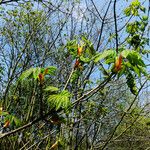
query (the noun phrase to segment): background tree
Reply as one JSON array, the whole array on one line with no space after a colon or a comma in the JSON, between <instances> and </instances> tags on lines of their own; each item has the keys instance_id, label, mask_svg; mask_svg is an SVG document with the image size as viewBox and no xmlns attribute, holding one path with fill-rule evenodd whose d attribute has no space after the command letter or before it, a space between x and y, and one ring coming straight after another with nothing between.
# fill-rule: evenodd
<instances>
[{"instance_id":1,"label":"background tree","mask_svg":"<svg viewBox=\"0 0 150 150\"><path fill-rule=\"evenodd\" d=\"M1 141L2 149L8 149L8 145L13 149L99 149L135 149L145 149L149 147L149 61L148 57L149 31L149 5L148 1L141 1L136 0L127 2L107 1L102 1L101 5L96 1L91 0L81 1L65 1L56 1L1 1L1 37L0 56L1 62L0 67L1 95L1 108L0 112L1 118Z\"/></svg>"}]
</instances>

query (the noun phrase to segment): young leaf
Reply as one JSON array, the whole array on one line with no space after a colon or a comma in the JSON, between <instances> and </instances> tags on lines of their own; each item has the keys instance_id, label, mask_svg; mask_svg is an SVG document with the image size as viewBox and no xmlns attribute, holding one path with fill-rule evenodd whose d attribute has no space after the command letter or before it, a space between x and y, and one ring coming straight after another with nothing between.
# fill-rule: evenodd
<instances>
[{"instance_id":1,"label":"young leaf","mask_svg":"<svg viewBox=\"0 0 150 150\"><path fill-rule=\"evenodd\" d=\"M127 57L131 51L129 50L123 50L121 53L121 55L124 57L122 58L127 58Z\"/></svg>"},{"instance_id":2,"label":"young leaf","mask_svg":"<svg viewBox=\"0 0 150 150\"><path fill-rule=\"evenodd\" d=\"M48 87L47 86L45 90L44 88L44 91L51 92L57 92L59 89L57 87L49 86Z\"/></svg>"},{"instance_id":3,"label":"young leaf","mask_svg":"<svg viewBox=\"0 0 150 150\"><path fill-rule=\"evenodd\" d=\"M22 80L23 80L27 78L33 73L34 68L31 68L27 70L22 73L19 79Z\"/></svg>"},{"instance_id":4,"label":"young leaf","mask_svg":"<svg viewBox=\"0 0 150 150\"><path fill-rule=\"evenodd\" d=\"M116 58L111 57L105 60L106 65L107 64L109 64L114 63L115 59Z\"/></svg>"},{"instance_id":5,"label":"young leaf","mask_svg":"<svg viewBox=\"0 0 150 150\"><path fill-rule=\"evenodd\" d=\"M3 111L3 107L1 105L0 107L0 116L1 116Z\"/></svg>"},{"instance_id":6,"label":"young leaf","mask_svg":"<svg viewBox=\"0 0 150 150\"><path fill-rule=\"evenodd\" d=\"M140 71L144 76L148 76L149 75L144 67L140 66L138 66L138 67Z\"/></svg>"},{"instance_id":7,"label":"young leaf","mask_svg":"<svg viewBox=\"0 0 150 150\"><path fill-rule=\"evenodd\" d=\"M130 16L131 14L131 8L130 7L126 7L128 8L124 9L124 12L126 16Z\"/></svg>"},{"instance_id":8,"label":"young leaf","mask_svg":"<svg viewBox=\"0 0 150 150\"><path fill-rule=\"evenodd\" d=\"M57 68L53 66L48 66L47 69L48 69L47 74L51 75L55 75L55 72Z\"/></svg>"},{"instance_id":9,"label":"young leaf","mask_svg":"<svg viewBox=\"0 0 150 150\"><path fill-rule=\"evenodd\" d=\"M136 74L140 77L141 76L141 72L139 68L136 66L131 67L133 68Z\"/></svg>"},{"instance_id":10,"label":"young leaf","mask_svg":"<svg viewBox=\"0 0 150 150\"><path fill-rule=\"evenodd\" d=\"M113 50L106 50L102 53L95 54L97 55L94 57L94 62L96 63L101 60L111 55L114 55L115 53L115 51Z\"/></svg>"},{"instance_id":11,"label":"young leaf","mask_svg":"<svg viewBox=\"0 0 150 150\"><path fill-rule=\"evenodd\" d=\"M41 73L41 68L37 67L38 68L33 68L33 75L34 79L37 79L39 74Z\"/></svg>"},{"instance_id":12,"label":"young leaf","mask_svg":"<svg viewBox=\"0 0 150 150\"><path fill-rule=\"evenodd\" d=\"M82 56L80 56L80 60L85 63L88 63L92 60L90 58L86 58Z\"/></svg>"},{"instance_id":13,"label":"young leaf","mask_svg":"<svg viewBox=\"0 0 150 150\"><path fill-rule=\"evenodd\" d=\"M139 0L133 0L131 3L132 6L140 6L141 2L140 4Z\"/></svg>"},{"instance_id":14,"label":"young leaf","mask_svg":"<svg viewBox=\"0 0 150 150\"><path fill-rule=\"evenodd\" d=\"M57 110L60 108L67 109L70 105L71 104L69 99L71 96L71 95L68 91L64 90L65 91L61 91L61 92L57 94L53 94L49 96L48 100L48 104L49 103L51 107L55 108Z\"/></svg>"},{"instance_id":15,"label":"young leaf","mask_svg":"<svg viewBox=\"0 0 150 150\"><path fill-rule=\"evenodd\" d=\"M144 67L145 67L145 65L142 59L140 54L138 52L132 51L128 54L127 58L129 62L133 65L138 65Z\"/></svg>"},{"instance_id":16,"label":"young leaf","mask_svg":"<svg viewBox=\"0 0 150 150\"><path fill-rule=\"evenodd\" d=\"M118 78L119 78L125 73L126 67L127 66L122 65L122 69L118 72Z\"/></svg>"},{"instance_id":17,"label":"young leaf","mask_svg":"<svg viewBox=\"0 0 150 150\"><path fill-rule=\"evenodd\" d=\"M131 93L135 95L137 94L137 92L136 83L134 78L132 74L129 72L126 77L127 81L127 84L130 89Z\"/></svg>"},{"instance_id":18,"label":"young leaf","mask_svg":"<svg viewBox=\"0 0 150 150\"><path fill-rule=\"evenodd\" d=\"M72 83L74 83L78 78L81 74L82 73L78 70L75 70L72 75L70 81Z\"/></svg>"},{"instance_id":19,"label":"young leaf","mask_svg":"<svg viewBox=\"0 0 150 150\"><path fill-rule=\"evenodd\" d=\"M13 119L14 122L16 126L20 126L21 122L18 118L14 116Z\"/></svg>"}]
</instances>

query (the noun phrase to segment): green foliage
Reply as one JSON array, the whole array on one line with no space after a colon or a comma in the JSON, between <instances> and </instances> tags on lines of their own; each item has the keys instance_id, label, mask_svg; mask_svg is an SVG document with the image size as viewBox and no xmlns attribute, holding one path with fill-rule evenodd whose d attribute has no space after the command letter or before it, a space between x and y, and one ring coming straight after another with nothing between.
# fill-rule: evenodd
<instances>
[{"instance_id":1,"label":"green foliage","mask_svg":"<svg viewBox=\"0 0 150 150\"><path fill-rule=\"evenodd\" d=\"M127 59L133 66L138 65L144 67L145 67L145 65L140 54L138 52L129 50L126 50L122 52L122 56L125 58L127 58Z\"/></svg>"},{"instance_id":2,"label":"green foliage","mask_svg":"<svg viewBox=\"0 0 150 150\"><path fill-rule=\"evenodd\" d=\"M77 51L78 47L77 40L72 40L67 42L66 47L69 53L72 55L73 59L75 59L77 55Z\"/></svg>"},{"instance_id":3,"label":"green foliage","mask_svg":"<svg viewBox=\"0 0 150 150\"><path fill-rule=\"evenodd\" d=\"M128 70L134 71L138 76L141 76L141 74L147 75L146 70L145 71L146 66L143 60L142 61L142 57L140 53L133 50L128 50L123 48L122 51L119 47L120 53L118 55L122 54L120 55L123 57L122 68L118 75L119 77L126 73L127 71L128 73ZM107 64L111 64L115 63L115 60L116 54L115 50L106 50L102 53L98 53L94 58L94 62L96 63L101 60L104 59L105 59L105 63ZM115 66L113 64L112 69L113 72ZM104 71L103 73L105 73Z\"/></svg>"},{"instance_id":4,"label":"green foliage","mask_svg":"<svg viewBox=\"0 0 150 150\"><path fill-rule=\"evenodd\" d=\"M48 75L55 75L55 72L57 68L54 66L49 66L45 68L41 68L41 72L43 73L46 73ZM45 72L45 71L46 71L47 72Z\"/></svg>"},{"instance_id":5,"label":"green foliage","mask_svg":"<svg viewBox=\"0 0 150 150\"><path fill-rule=\"evenodd\" d=\"M56 72L56 67L50 66L46 68L38 68L40 67L35 68L31 68L27 70L22 73L19 79L22 80L26 80L24 79L30 78L28 79L34 78L35 80L38 79L39 76L37 76L41 73L43 73L45 75L44 73L46 72L46 74L50 75L54 75L55 70Z\"/></svg>"},{"instance_id":6,"label":"green foliage","mask_svg":"<svg viewBox=\"0 0 150 150\"><path fill-rule=\"evenodd\" d=\"M79 77L81 76L81 72L79 70L75 70L72 75L70 81L71 83L75 83L75 82L78 78Z\"/></svg>"},{"instance_id":7,"label":"green foliage","mask_svg":"<svg viewBox=\"0 0 150 150\"><path fill-rule=\"evenodd\" d=\"M59 89L57 87L49 86L45 88L44 91L52 93L54 92L58 92Z\"/></svg>"},{"instance_id":8,"label":"green foliage","mask_svg":"<svg viewBox=\"0 0 150 150\"><path fill-rule=\"evenodd\" d=\"M139 14L138 10L139 8L143 11L144 11L144 7L142 6L141 5L140 1L138 0L133 0L129 6L130 7L125 8L124 12L126 16L135 15L133 16L138 16Z\"/></svg>"},{"instance_id":9,"label":"green foliage","mask_svg":"<svg viewBox=\"0 0 150 150\"><path fill-rule=\"evenodd\" d=\"M139 19L134 21L135 22L129 22L126 27L126 30L128 34L129 32L129 37L127 39L127 43L131 45L134 49L138 51L142 51L142 50L146 43L147 45L149 40L149 39L144 37L143 34L148 24L148 17L145 13L145 6L144 8L138 0L133 0L135 1L132 1L130 6L125 9L124 12L127 15L125 16L130 16L134 15L135 16L139 16ZM141 11L145 14L144 15L143 14L141 18L141 15L138 14L142 12Z\"/></svg>"},{"instance_id":10,"label":"green foliage","mask_svg":"<svg viewBox=\"0 0 150 150\"><path fill-rule=\"evenodd\" d=\"M73 40L67 42L66 46L69 53L72 55L73 59L78 58L79 58L80 62L84 63L82 64L86 63L90 63L92 60L93 56L95 56L95 50L91 41L86 38L86 36L81 36L81 40L79 40L79 43L77 39ZM81 55L79 57L77 50L78 52L78 47L82 47L83 51Z\"/></svg>"},{"instance_id":11,"label":"green foliage","mask_svg":"<svg viewBox=\"0 0 150 150\"><path fill-rule=\"evenodd\" d=\"M81 39L81 44L83 42L84 47L85 45L85 52L84 50L85 57L89 57L89 58L93 56L94 54L95 56L95 50L93 44L90 40L88 40L86 36L82 36Z\"/></svg>"},{"instance_id":12,"label":"green foliage","mask_svg":"<svg viewBox=\"0 0 150 150\"><path fill-rule=\"evenodd\" d=\"M127 57L127 58L129 61L133 66L138 65L144 67L145 67L145 65L142 59L141 60L141 56L137 53L133 51L129 53Z\"/></svg>"},{"instance_id":13,"label":"green foliage","mask_svg":"<svg viewBox=\"0 0 150 150\"><path fill-rule=\"evenodd\" d=\"M33 70L35 73L34 69L35 71L35 68L31 68L22 73L19 79L22 80L23 80L29 77L33 72Z\"/></svg>"},{"instance_id":14,"label":"green foliage","mask_svg":"<svg viewBox=\"0 0 150 150\"><path fill-rule=\"evenodd\" d=\"M147 75L146 70L145 71L146 66L143 60L142 59L141 55L139 55L141 54L135 51L127 50L123 50L125 51L121 51L123 52L121 53L123 57L128 61L124 62L125 67L126 65L127 71L125 72L128 72L129 68L132 72L133 70L140 78L141 74Z\"/></svg>"},{"instance_id":15,"label":"green foliage","mask_svg":"<svg viewBox=\"0 0 150 150\"><path fill-rule=\"evenodd\" d=\"M133 76L129 71L126 77L127 81L128 88L129 87L132 94L137 95L137 89L135 80Z\"/></svg>"},{"instance_id":16,"label":"green foliage","mask_svg":"<svg viewBox=\"0 0 150 150\"><path fill-rule=\"evenodd\" d=\"M48 102L51 108L55 108L57 110L61 108L65 110L69 109L68 108L71 104L70 99L71 95L68 91L64 90L65 91L62 91L56 94L51 94L48 99Z\"/></svg>"},{"instance_id":17,"label":"green foliage","mask_svg":"<svg viewBox=\"0 0 150 150\"><path fill-rule=\"evenodd\" d=\"M12 128L13 127L15 126L18 127L22 124L21 123L20 119L19 119L14 115L4 111L0 114L0 116L3 116L4 118L2 122L3 122L4 125L5 123L5 122L9 121L9 122Z\"/></svg>"},{"instance_id":18,"label":"green foliage","mask_svg":"<svg viewBox=\"0 0 150 150\"><path fill-rule=\"evenodd\" d=\"M115 51L111 49L112 50L105 50L104 52L96 54L94 57L94 62L96 63L101 60L106 58L107 57L109 58L107 59L112 58L112 56L116 55L116 52ZM111 62L110 60L109 63Z\"/></svg>"}]
</instances>

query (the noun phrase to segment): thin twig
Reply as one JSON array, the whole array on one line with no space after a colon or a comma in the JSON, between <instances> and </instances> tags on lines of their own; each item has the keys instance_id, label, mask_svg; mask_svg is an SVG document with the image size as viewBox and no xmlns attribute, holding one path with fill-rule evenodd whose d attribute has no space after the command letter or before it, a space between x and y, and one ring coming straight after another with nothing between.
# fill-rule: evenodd
<instances>
[{"instance_id":1,"label":"thin twig","mask_svg":"<svg viewBox=\"0 0 150 150\"><path fill-rule=\"evenodd\" d=\"M127 113L128 111L129 113L129 111L132 107L138 96L140 92L148 80L148 78L142 85L138 91L137 95L135 97L129 107L126 112L124 112L120 120L114 129L111 135L106 142L102 148L102 150L106 149L105 148L111 140L113 137L116 131L123 120Z\"/></svg>"},{"instance_id":2,"label":"thin twig","mask_svg":"<svg viewBox=\"0 0 150 150\"><path fill-rule=\"evenodd\" d=\"M17 2L21 0L12 0L4 1L2 0L0 3L0 5L5 4L7 4L11 2Z\"/></svg>"},{"instance_id":3,"label":"thin twig","mask_svg":"<svg viewBox=\"0 0 150 150\"><path fill-rule=\"evenodd\" d=\"M96 50L97 52L100 44L100 43L102 35L103 28L104 26L104 22L107 14L112 0L110 0L109 4L108 5L107 9L102 20L102 25L101 26L100 33L97 46Z\"/></svg>"},{"instance_id":4,"label":"thin twig","mask_svg":"<svg viewBox=\"0 0 150 150\"><path fill-rule=\"evenodd\" d=\"M95 93L106 85L111 79L114 74L112 73L108 78L99 84L99 85L92 89L88 92L84 94L75 101L72 103L72 107L73 106L77 103L83 99L87 97L90 98L87 96L91 95L95 94Z\"/></svg>"},{"instance_id":5,"label":"thin twig","mask_svg":"<svg viewBox=\"0 0 150 150\"><path fill-rule=\"evenodd\" d=\"M31 126L38 122L42 120L50 115L53 115L54 111L52 109L51 111L41 117L41 116L38 118L28 123L27 124L20 127L9 132L2 134L0 134L0 139L2 139L6 137L16 133Z\"/></svg>"},{"instance_id":6,"label":"thin twig","mask_svg":"<svg viewBox=\"0 0 150 150\"><path fill-rule=\"evenodd\" d=\"M91 0L92 3L95 9L98 14L99 18L100 16L101 21L103 21L103 19L101 15L100 14L100 13L97 8L93 0Z\"/></svg>"},{"instance_id":7,"label":"thin twig","mask_svg":"<svg viewBox=\"0 0 150 150\"><path fill-rule=\"evenodd\" d=\"M114 16L115 28L116 42L116 53L118 53L118 35L117 26L117 22L116 9L116 0L114 2Z\"/></svg>"},{"instance_id":8,"label":"thin twig","mask_svg":"<svg viewBox=\"0 0 150 150\"><path fill-rule=\"evenodd\" d=\"M67 81L63 89L64 90L65 90L71 78L74 71L74 67L73 67Z\"/></svg>"}]
</instances>

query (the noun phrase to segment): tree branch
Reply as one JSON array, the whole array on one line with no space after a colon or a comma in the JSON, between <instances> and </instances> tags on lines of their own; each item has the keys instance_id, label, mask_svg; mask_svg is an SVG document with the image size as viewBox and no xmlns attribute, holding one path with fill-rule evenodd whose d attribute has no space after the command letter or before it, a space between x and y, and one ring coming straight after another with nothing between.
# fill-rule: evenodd
<instances>
[{"instance_id":1,"label":"tree branch","mask_svg":"<svg viewBox=\"0 0 150 150\"><path fill-rule=\"evenodd\" d=\"M12 0L4 1L2 0L0 3L0 5L5 4L12 2L17 2L21 0Z\"/></svg>"},{"instance_id":2,"label":"tree branch","mask_svg":"<svg viewBox=\"0 0 150 150\"><path fill-rule=\"evenodd\" d=\"M53 115L54 111L55 110L51 110L51 111L44 115L45 116L40 116L40 117L32 121L27 124L20 127L9 132L2 134L0 134L0 139L2 139L6 137L16 133L24 129L28 128L38 122L44 119L50 115Z\"/></svg>"},{"instance_id":3,"label":"tree branch","mask_svg":"<svg viewBox=\"0 0 150 150\"><path fill-rule=\"evenodd\" d=\"M116 42L116 53L118 53L118 34L117 27L117 23L116 10L116 0L114 2L114 16L115 28Z\"/></svg>"},{"instance_id":4,"label":"tree branch","mask_svg":"<svg viewBox=\"0 0 150 150\"><path fill-rule=\"evenodd\" d=\"M123 120L126 115L132 107L138 96L140 92L146 83L147 83L148 79L142 84L142 85L138 91L137 95L135 97L129 107L126 112L124 112L119 122L114 129L111 135L106 142L102 148L102 150L106 149L105 148L111 140L113 137L116 131Z\"/></svg>"}]
</instances>

